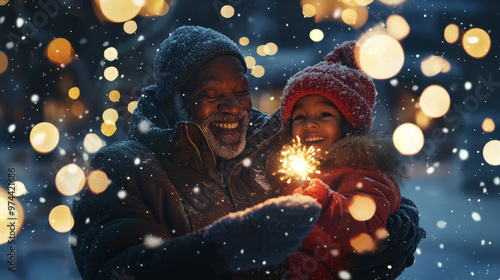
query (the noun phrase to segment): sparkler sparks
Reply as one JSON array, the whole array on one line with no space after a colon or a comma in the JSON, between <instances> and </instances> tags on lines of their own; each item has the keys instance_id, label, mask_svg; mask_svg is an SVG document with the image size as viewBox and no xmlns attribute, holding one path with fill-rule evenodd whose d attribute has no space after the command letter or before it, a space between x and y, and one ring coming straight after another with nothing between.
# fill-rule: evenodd
<instances>
[{"instance_id":1,"label":"sparkler sparks","mask_svg":"<svg viewBox=\"0 0 500 280\"><path fill-rule=\"evenodd\" d=\"M279 160L282 164L282 168L278 172L284 175L279 179L283 180L287 179L287 183L289 183L294 179L299 179L301 186L304 180L310 180L309 175L314 173L319 174L320 172L317 168L320 162L315 158L316 154L321 149L315 149L313 146L307 147L301 144L299 136L296 141L295 138L292 144L283 147L282 155L282 159Z\"/></svg>"}]
</instances>

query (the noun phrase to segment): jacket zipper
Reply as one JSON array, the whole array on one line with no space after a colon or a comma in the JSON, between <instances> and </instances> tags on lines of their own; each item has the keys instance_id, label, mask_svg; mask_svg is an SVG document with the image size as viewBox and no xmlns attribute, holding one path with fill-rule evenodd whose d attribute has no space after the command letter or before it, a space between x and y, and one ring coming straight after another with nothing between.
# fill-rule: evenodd
<instances>
[{"instance_id":1,"label":"jacket zipper","mask_svg":"<svg viewBox=\"0 0 500 280\"><path fill-rule=\"evenodd\" d=\"M198 157L198 160L201 166L203 166L203 163L201 155L198 148L197 147L191 139L191 138L188 131L188 127L189 126L185 125L185 129L186 135L188 139L192 145L195 149ZM217 166L214 153L209 144L208 147L208 148L211 153L214 166L218 167ZM219 182L221 185L224 181L222 174L219 171ZM205 139L207 139L206 135L202 129L198 127L199 129L203 135Z\"/></svg>"}]
</instances>

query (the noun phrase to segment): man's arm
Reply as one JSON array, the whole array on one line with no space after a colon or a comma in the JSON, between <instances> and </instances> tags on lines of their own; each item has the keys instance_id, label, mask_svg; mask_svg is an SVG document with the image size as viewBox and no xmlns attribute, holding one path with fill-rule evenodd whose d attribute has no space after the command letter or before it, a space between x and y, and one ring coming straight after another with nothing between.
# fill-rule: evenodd
<instances>
[{"instance_id":1,"label":"man's arm","mask_svg":"<svg viewBox=\"0 0 500 280\"><path fill-rule=\"evenodd\" d=\"M123 193L120 187L112 183L105 192L95 196L87 190L74 206L75 226L71 232L76 238L76 243L72 248L76 263L83 279L120 279L115 275L130 276L139 279L164 279L166 274L176 279L215 278L221 271L217 269L215 254L212 246L204 241L202 232L192 233L179 237L172 238L168 229L157 221L150 210L136 197L129 193Z\"/></svg>"}]
</instances>

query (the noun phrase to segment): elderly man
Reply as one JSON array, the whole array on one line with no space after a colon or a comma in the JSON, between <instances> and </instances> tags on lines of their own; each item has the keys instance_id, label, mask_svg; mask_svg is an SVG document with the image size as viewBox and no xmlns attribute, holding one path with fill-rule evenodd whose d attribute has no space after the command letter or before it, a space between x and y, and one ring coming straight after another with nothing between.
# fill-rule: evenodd
<instances>
[{"instance_id":1,"label":"elderly man","mask_svg":"<svg viewBox=\"0 0 500 280\"><path fill-rule=\"evenodd\" d=\"M105 171L111 182L106 191L95 196L88 189L75 199L73 210L76 224L71 233L77 238L72 251L83 279L286 279L287 271L284 259L298 248L302 239L309 233L319 214L319 205L305 197L277 198L277 191L228 184L227 179L235 165L254 152L261 143L275 133L280 127L278 115L266 115L252 108L244 59L236 44L225 36L213 30L200 27L184 26L174 31L162 44L157 55L155 68L156 84L145 89L136 109L127 140L115 143L100 151L91 163L91 168ZM394 251L360 260L363 272L384 274L387 264L395 264L394 270L400 271L413 262L413 253L418 240L414 237L418 226L418 215L411 218L405 212L395 218L405 220L397 230L410 228L411 234L401 235L384 251L396 250L401 264L393 262ZM412 215L417 210L409 207Z\"/></svg>"}]
</instances>

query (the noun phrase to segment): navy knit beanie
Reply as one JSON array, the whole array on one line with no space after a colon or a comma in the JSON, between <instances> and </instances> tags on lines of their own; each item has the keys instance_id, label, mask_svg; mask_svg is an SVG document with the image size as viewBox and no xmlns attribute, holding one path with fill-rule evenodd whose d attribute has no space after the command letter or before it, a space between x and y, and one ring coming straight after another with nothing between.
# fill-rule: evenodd
<instances>
[{"instance_id":1,"label":"navy knit beanie","mask_svg":"<svg viewBox=\"0 0 500 280\"><path fill-rule=\"evenodd\" d=\"M166 103L180 87L184 85L195 72L207 61L217 56L224 55L235 55L241 62L245 71L247 70L245 60L238 47L233 41L226 36L212 29L196 26L182 26L172 32L170 36L163 41L156 55L155 62L156 96L159 105L165 105Z\"/></svg>"}]
</instances>

